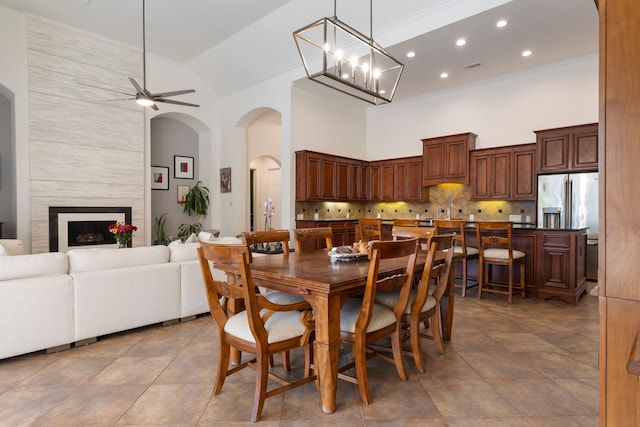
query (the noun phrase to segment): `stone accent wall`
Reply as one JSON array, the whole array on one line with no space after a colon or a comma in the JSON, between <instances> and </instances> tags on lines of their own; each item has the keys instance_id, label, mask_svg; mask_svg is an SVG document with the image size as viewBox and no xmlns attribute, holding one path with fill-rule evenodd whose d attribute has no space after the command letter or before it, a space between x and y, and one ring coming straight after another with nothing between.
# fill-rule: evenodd
<instances>
[{"instance_id":1,"label":"stone accent wall","mask_svg":"<svg viewBox=\"0 0 640 427\"><path fill-rule=\"evenodd\" d=\"M30 161L31 242L33 253L48 252L48 206L132 206L132 221L138 228L133 241L135 247L144 243L144 201L145 175L144 152L144 111L123 93L134 93L127 77L133 77L142 85L142 56L140 51L85 33L29 17L28 22L29 124Z\"/></svg>"}]
</instances>

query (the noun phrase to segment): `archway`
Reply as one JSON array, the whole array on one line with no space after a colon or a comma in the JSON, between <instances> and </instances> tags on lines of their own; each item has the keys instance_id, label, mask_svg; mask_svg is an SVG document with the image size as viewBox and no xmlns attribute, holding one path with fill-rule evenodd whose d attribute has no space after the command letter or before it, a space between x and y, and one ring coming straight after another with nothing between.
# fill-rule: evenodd
<instances>
[{"instance_id":1,"label":"archway","mask_svg":"<svg viewBox=\"0 0 640 427\"><path fill-rule=\"evenodd\" d=\"M15 163L14 120L14 112L13 95L8 89L0 84L0 224L0 237L7 238L16 238L17 230L16 175Z\"/></svg>"}]
</instances>

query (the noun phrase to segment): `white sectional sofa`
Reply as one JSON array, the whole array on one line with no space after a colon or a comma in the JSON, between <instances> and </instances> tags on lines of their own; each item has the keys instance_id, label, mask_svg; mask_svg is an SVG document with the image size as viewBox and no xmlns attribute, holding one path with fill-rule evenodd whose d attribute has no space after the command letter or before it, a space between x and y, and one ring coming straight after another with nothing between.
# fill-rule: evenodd
<instances>
[{"instance_id":1,"label":"white sectional sofa","mask_svg":"<svg viewBox=\"0 0 640 427\"><path fill-rule=\"evenodd\" d=\"M67 348L74 343L83 344L103 335L157 323L190 319L209 310L197 255L197 243L117 249L74 249L64 253L46 253L20 256L22 244L0 240L0 244L10 256L0 256L0 359L40 350ZM226 279L224 272L213 270L214 277L221 281ZM221 243L242 243L236 238L220 238Z\"/></svg>"}]
</instances>

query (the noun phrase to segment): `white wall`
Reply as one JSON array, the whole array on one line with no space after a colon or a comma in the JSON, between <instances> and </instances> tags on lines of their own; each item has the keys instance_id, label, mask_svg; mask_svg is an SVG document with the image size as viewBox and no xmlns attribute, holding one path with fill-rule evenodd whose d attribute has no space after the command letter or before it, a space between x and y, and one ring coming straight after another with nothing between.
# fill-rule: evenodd
<instances>
[{"instance_id":1,"label":"white wall","mask_svg":"<svg viewBox=\"0 0 640 427\"><path fill-rule=\"evenodd\" d=\"M476 148L483 148L535 142L535 130L589 123L598 121L598 56L589 56L555 64L542 68L466 87L369 109L367 115L367 156L369 160L415 155L422 153L421 139L465 132L475 132L478 136Z\"/></svg>"}]
</instances>

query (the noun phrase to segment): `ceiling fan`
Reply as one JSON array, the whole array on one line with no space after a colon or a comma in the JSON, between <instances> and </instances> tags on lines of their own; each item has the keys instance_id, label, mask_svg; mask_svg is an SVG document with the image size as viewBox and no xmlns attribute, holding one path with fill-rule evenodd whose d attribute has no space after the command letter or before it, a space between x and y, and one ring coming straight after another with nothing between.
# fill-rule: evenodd
<instances>
[{"instance_id":1,"label":"ceiling fan","mask_svg":"<svg viewBox=\"0 0 640 427\"><path fill-rule=\"evenodd\" d=\"M158 110L156 103L160 102L193 107L198 107L200 105L167 99L165 98L190 93L195 93L194 89L181 90L168 92L156 93L151 93L146 87L146 54L145 31L145 0L142 0L143 34L143 85L141 86L137 83L135 79L129 76L129 79L136 91L135 95L136 103L143 106L148 106L155 110Z\"/></svg>"}]
</instances>

